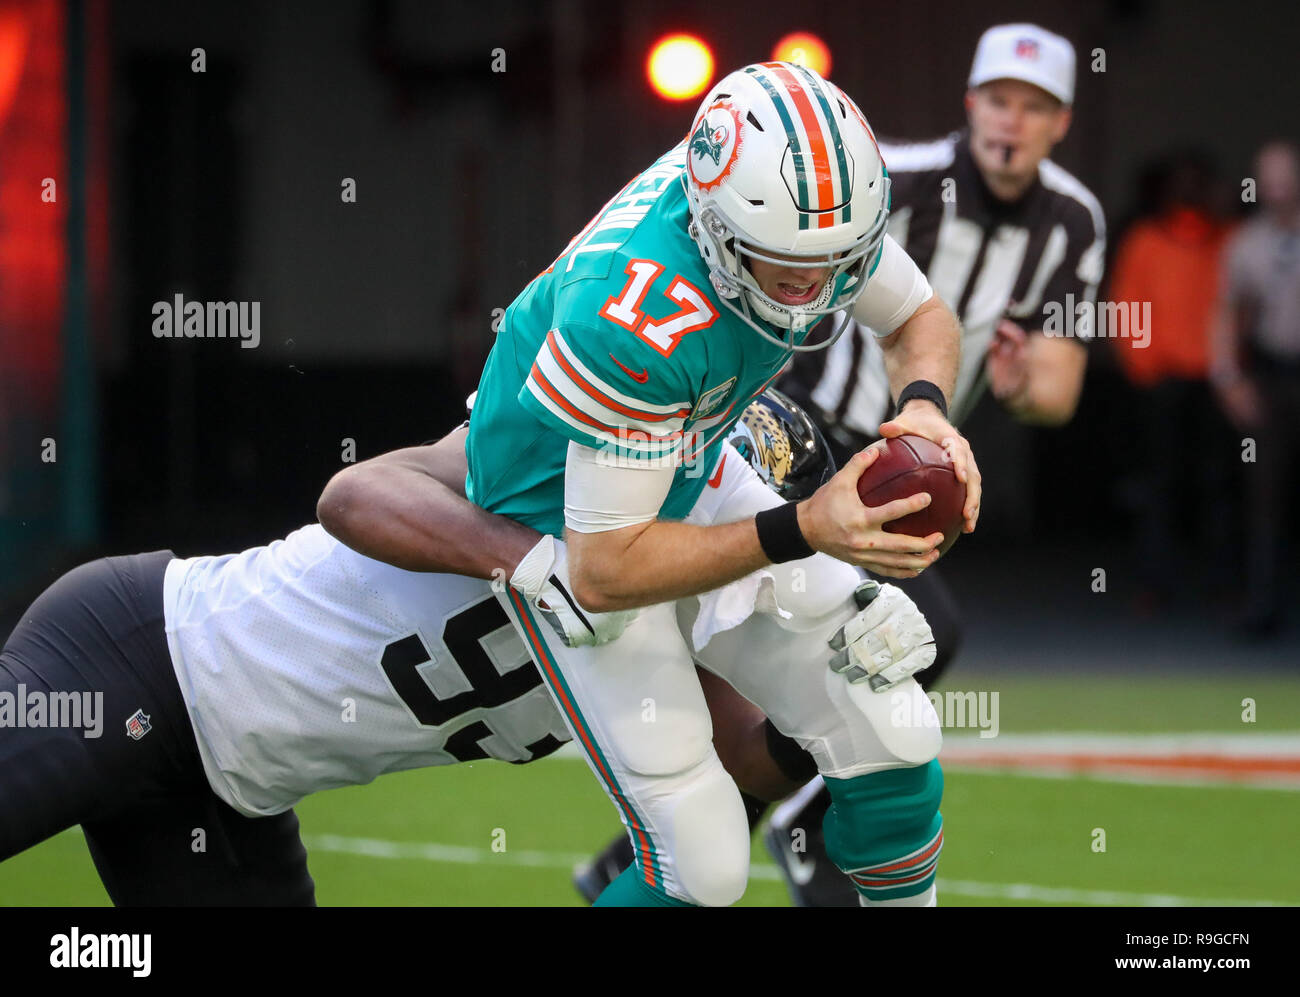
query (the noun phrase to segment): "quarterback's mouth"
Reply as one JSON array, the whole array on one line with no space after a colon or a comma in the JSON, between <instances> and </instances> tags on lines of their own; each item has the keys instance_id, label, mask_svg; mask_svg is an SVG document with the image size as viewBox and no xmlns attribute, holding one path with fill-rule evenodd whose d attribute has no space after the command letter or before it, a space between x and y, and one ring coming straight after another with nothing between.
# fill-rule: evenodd
<instances>
[{"instance_id":1,"label":"quarterback's mouth","mask_svg":"<svg viewBox=\"0 0 1300 997\"><path fill-rule=\"evenodd\" d=\"M787 305L800 305L806 303L815 297L819 289L819 283L812 283L798 284L786 282L780 282L777 286L776 299L781 303Z\"/></svg>"}]
</instances>

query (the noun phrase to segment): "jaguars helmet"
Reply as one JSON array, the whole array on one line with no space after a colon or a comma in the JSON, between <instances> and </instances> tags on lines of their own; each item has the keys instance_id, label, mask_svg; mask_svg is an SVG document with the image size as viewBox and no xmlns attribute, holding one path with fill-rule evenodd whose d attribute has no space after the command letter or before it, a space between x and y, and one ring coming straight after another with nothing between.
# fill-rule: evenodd
<instances>
[{"instance_id":1,"label":"jaguars helmet","mask_svg":"<svg viewBox=\"0 0 1300 997\"><path fill-rule=\"evenodd\" d=\"M809 496L836 472L836 466L828 445L816 425L802 408L781 392L769 387L747 406L728 437L728 441L742 457L748 460L765 482L782 498L788 501L800 500Z\"/></svg>"},{"instance_id":2,"label":"jaguars helmet","mask_svg":"<svg viewBox=\"0 0 1300 997\"><path fill-rule=\"evenodd\" d=\"M723 304L769 341L798 352L825 349L845 330L851 306L862 293L882 251L890 202L890 181L873 134L862 112L839 88L805 67L779 61L746 66L713 85L699 108L687 140L686 168L683 175L691 216L689 231L709 269L711 283ZM752 259L795 268L828 268L830 272L818 297L802 305L785 305L763 292L749 268ZM811 329L822 316L845 311L834 334L816 343L794 343L795 333Z\"/></svg>"}]
</instances>

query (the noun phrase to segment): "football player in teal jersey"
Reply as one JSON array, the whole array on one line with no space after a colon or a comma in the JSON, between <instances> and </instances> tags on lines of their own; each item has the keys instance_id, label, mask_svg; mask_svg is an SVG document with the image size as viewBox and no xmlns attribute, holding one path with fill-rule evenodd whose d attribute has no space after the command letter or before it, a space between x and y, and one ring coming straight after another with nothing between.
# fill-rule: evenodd
<instances>
[{"instance_id":1,"label":"football player in teal jersey","mask_svg":"<svg viewBox=\"0 0 1300 997\"><path fill-rule=\"evenodd\" d=\"M804 342L819 317L844 309L878 333L901 409L884 434L916 433L946 446L968 491L965 529L975 528L980 494L978 471L968 446L945 417L960 348L956 321L906 255L885 234L889 181L868 124L845 93L802 66L770 62L736 71L711 88L685 141L622 189L509 308L482 378L469 430L467 493L473 502L544 533L499 597L529 648L574 736L628 828L638 861L601 897L601 904L728 904L741 896L748 868L748 828L740 797L714 751L695 661L726 681L811 754L836 800L826 819L827 847L867 903L930 905L941 834L937 725L896 726L897 694L916 700L906 715L920 718L928 704L911 674L929 663L921 656L896 657L871 631L856 565L891 577L912 577L937 559L940 534L918 539L885 533L882 525L929 502L923 494L870 510L857 497L856 482L875 454L861 453L808 500L783 504L721 452L723 439L747 403L783 370L795 351L830 345ZM561 593L575 615L619 613L620 636L604 645L571 647L544 620L535 582L565 557L572 590ZM841 652L833 665L862 682L827 680L828 642ZM733 587L722 614L715 593Z\"/></svg>"}]
</instances>

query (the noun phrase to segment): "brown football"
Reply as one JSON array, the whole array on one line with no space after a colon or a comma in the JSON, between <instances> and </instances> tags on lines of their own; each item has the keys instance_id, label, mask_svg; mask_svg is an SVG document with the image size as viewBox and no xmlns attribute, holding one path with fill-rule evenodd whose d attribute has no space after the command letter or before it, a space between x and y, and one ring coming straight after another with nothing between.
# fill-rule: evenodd
<instances>
[{"instance_id":1,"label":"brown football","mask_svg":"<svg viewBox=\"0 0 1300 997\"><path fill-rule=\"evenodd\" d=\"M945 538L940 549L946 552L960 535L963 523L962 511L966 496L966 487L956 476L947 452L937 444L915 435L904 435L891 439L878 441L871 445L882 450L881 454L859 479L857 485L859 495L865 505L875 507L922 492L929 492L931 504L919 511L887 523L883 528L887 532L923 537L941 531Z\"/></svg>"}]
</instances>

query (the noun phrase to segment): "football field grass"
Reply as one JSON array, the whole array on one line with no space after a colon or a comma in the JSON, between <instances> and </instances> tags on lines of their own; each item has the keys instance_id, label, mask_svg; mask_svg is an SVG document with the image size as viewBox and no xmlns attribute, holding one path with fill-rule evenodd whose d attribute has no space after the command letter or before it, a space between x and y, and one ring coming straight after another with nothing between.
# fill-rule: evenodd
<instances>
[{"instance_id":1,"label":"football field grass","mask_svg":"<svg viewBox=\"0 0 1300 997\"><path fill-rule=\"evenodd\" d=\"M1300 817L1300 795L1290 761L1279 784L1232 784L1233 773L1180 784L1157 771L1082 776L1034 771L1012 772L955 762L946 766L945 847L939 869L941 905L1161 905L1300 904L1300 865L1290 858ZM572 864L603 845L616 831L612 809L582 761L559 757L524 766L485 762L396 774L369 785L317 794L298 807L321 905L574 905L581 902L569 884ZM953 748L1009 742L1016 755L1016 737L1059 731L1061 745L1078 745L1078 732L1121 734L1129 746L1153 735L1206 732L1232 743L1300 744L1300 683L1276 675L1130 679L1107 677L1028 679L1020 675L965 676L966 688L998 693L999 737L981 740L971 731L946 731ZM0 866L0 903L11 905L107 904L78 829L72 829ZM755 867L742 905L783 905L789 901L758 835L751 850ZM1243 699L1254 702L1254 720L1242 722ZM1265 745L1263 769L1275 762Z\"/></svg>"}]
</instances>

